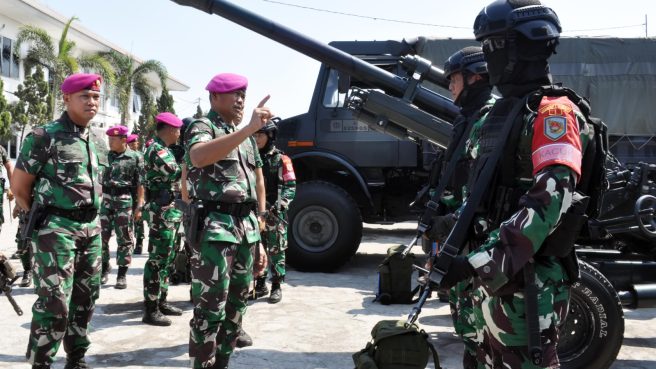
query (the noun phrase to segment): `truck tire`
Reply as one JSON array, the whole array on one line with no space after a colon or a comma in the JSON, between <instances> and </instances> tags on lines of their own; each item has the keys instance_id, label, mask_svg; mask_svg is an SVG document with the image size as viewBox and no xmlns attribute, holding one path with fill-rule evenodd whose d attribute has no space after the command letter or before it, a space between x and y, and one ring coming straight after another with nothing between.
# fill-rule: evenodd
<instances>
[{"instance_id":1,"label":"truck tire","mask_svg":"<svg viewBox=\"0 0 656 369\"><path fill-rule=\"evenodd\" d=\"M344 189L324 181L311 181L300 184L297 189L296 196L289 209L288 246L286 253L288 263L299 271L320 272L326 272L333 271L347 262L356 252L362 238L362 221L359 209L355 201Z\"/></svg>"},{"instance_id":2,"label":"truck tire","mask_svg":"<svg viewBox=\"0 0 656 369\"><path fill-rule=\"evenodd\" d=\"M624 317L621 303L619 298L608 279L588 263L580 261L579 265L581 274L581 280L572 285L569 312L561 330L558 352L562 369L607 369L615 360L622 344L624 331Z\"/></svg>"}]
</instances>

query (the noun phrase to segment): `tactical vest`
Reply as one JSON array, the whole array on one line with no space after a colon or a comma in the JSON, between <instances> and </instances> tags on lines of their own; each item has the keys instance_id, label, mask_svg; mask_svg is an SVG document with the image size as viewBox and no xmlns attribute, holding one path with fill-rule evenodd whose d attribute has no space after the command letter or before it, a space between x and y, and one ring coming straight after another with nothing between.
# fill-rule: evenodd
<instances>
[{"instance_id":1,"label":"tactical vest","mask_svg":"<svg viewBox=\"0 0 656 369\"><path fill-rule=\"evenodd\" d=\"M273 206L278 199L279 193L279 186L280 180L279 175L279 171L282 159L281 156L283 153L274 147L268 154L261 154L263 161L263 166L262 170L264 175L266 194L266 200L269 206Z\"/></svg>"}]
</instances>

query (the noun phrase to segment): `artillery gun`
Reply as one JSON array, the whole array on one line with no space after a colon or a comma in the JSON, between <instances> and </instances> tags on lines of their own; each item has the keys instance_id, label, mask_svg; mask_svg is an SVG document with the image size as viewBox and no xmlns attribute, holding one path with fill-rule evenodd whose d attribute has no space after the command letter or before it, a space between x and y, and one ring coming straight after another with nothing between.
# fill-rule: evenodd
<instances>
[{"instance_id":1,"label":"artillery gun","mask_svg":"<svg viewBox=\"0 0 656 369\"><path fill-rule=\"evenodd\" d=\"M312 107L308 114L287 119L280 123L278 142L293 159L300 185L290 209L290 247L287 258L299 270L334 270L354 254L360 241L362 216L375 220L405 220L390 214L395 206L381 206L381 200L401 192L419 189L409 184L427 181L427 161L426 148L447 145L456 108L449 99L425 87L424 81L445 87L445 80L440 70L432 66L430 61L415 57L401 58L410 48L402 42L344 43L323 44L228 2L216 0L172 0L178 4L191 6L211 14L216 14L322 62ZM652 303L656 286L635 283L654 283L654 256L637 253L639 262L626 265L597 255L607 253L625 256L641 250L631 248L631 253L619 246L629 241L616 235L635 235L637 228L647 233L656 232L653 216L655 203L648 197L636 203L631 199L613 200L609 193L605 215L591 222L591 233L581 238L580 256L610 273L611 281L589 263L580 262L582 279L573 286L571 307L559 346L559 354L563 368L607 368L612 364L622 344L624 328L623 302L626 307L647 306ZM621 282L612 278L608 264L633 269L639 263L645 271ZM639 208L628 218L620 214L623 201ZM622 168L618 177L631 179L636 176L631 168ZM391 158L386 165L372 165L371 158ZM373 49L368 55L376 55L364 61L350 54L367 54L366 47ZM613 181L611 191L623 188L622 180ZM613 283L621 292L622 300L613 287ZM400 185L391 192L382 189ZM397 204L407 199L399 196ZM382 54L381 50L395 50ZM381 132L393 137L383 137Z\"/></svg>"}]
</instances>

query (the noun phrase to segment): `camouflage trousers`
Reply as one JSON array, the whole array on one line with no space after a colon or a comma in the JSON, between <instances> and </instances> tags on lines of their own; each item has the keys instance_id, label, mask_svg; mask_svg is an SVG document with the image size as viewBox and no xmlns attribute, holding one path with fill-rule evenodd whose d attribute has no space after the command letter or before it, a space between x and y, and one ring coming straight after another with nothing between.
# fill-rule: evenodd
<instances>
[{"instance_id":1,"label":"camouflage trousers","mask_svg":"<svg viewBox=\"0 0 656 369\"><path fill-rule=\"evenodd\" d=\"M262 242L267 253L268 260L271 273L271 281L274 283L280 283L284 281L285 273L285 251L287 248L287 227L286 223L278 219L270 223L269 219L265 229L261 234ZM264 270L263 276L267 277L267 269Z\"/></svg>"},{"instance_id":2,"label":"camouflage trousers","mask_svg":"<svg viewBox=\"0 0 656 369\"><path fill-rule=\"evenodd\" d=\"M26 219L26 212L20 210L18 218L19 220L18 228L16 233L15 240L17 247L17 252L20 258L21 264L24 271L31 271L33 266L33 262L32 249L29 243L22 241L21 236L22 229L25 223Z\"/></svg>"},{"instance_id":3,"label":"camouflage trousers","mask_svg":"<svg viewBox=\"0 0 656 369\"><path fill-rule=\"evenodd\" d=\"M192 288L192 297L194 304L194 313L190 323L190 329L189 354L193 368L201 368L211 366L216 355L229 356L235 348L238 328L247 308L247 297L252 277L253 258L252 253L256 243L248 243L246 237L242 237L239 244L224 242L203 242L192 246L193 250L191 258Z\"/></svg>"},{"instance_id":4,"label":"camouflage trousers","mask_svg":"<svg viewBox=\"0 0 656 369\"><path fill-rule=\"evenodd\" d=\"M481 323L476 326L477 339L481 342L477 355L477 360L484 364L484 368L516 368L527 369L560 368L557 353L557 346L559 335L559 328L566 316L568 310L569 292L569 287L562 282L542 282L538 281L538 314L543 354L542 366L535 366L528 357L528 339L525 315L525 298L523 292L499 296L492 296L482 287L475 288L472 292L473 311L475 321Z\"/></svg>"},{"instance_id":5,"label":"camouflage trousers","mask_svg":"<svg viewBox=\"0 0 656 369\"><path fill-rule=\"evenodd\" d=\"M57 216L49 216L39 230L34 232L32 247L34 255L35 269L35 276L34 280L37 299L32 308L32 319L26 357L32 365L50 365L63 340L65 352L70 356L83 356L89 348L88 326L95 308L95 302L99 295L100 279L101 241L98 219L88 223L81 223Z\"/></svg>"},{"instance_id":6,"label":"camouflage trousers","mask_svg":"<svg viewBox=\"0 0 656 369\"><path fill-rule=\"evenodd\" d=\"M132 254L134 248L133 237L131 226L133 219L132 207L115 209L104 203L100 213L100 217L102 232L102 271L104 272L109 269L110 260L109 241L114 231L116 235L117 247L117 266L128 266L131 264Z\"/></svg>"},{"instance_id":7,"label":"camouflage trousers","mask_svg":"<svg viewBox=\"0 0 656 369\"><path fill-rule=\"evenodd\" d=\"M144 223L143 219L138 221L134 220L132 222L133 233L136 241L137 246L143 243L144 235Z\"/></svg>"},{"instance_id":8,"label":"camouflage trousers","mask_svg":"<svg viewBox=\"0 0 656 369\"><path fill-rule=\"evenodd\" d=\"M476 320L472 301L473 281L471 279L460 282L450 289L448 294L451 314L455 331L460 336L464 343L463 364L463 369L485 369L484 363L477 360L477 353L479 350L479 343L477 340L477 330L479 330L484 322Z\"/></svg>"},{"instance_id":9,"label":"camouflage trousers","mask_svg":"<svg viewBox=\"0 0 656 369\"><path fill-rule=\"evenodd\" d=\"M172 216L170 214L178 211L174 208L169 208L165 211L162 207L149 212L148 222L150 227L149 236L149 243L152 248L149 252L149 256L144 268L144 272L143 279L144 289L143 293L145 301L157 301L162 293L168 292L170 267L174 260L175 256L175 248L174 244L181 221L180 215Z\"/></svg>"}]
</instances>

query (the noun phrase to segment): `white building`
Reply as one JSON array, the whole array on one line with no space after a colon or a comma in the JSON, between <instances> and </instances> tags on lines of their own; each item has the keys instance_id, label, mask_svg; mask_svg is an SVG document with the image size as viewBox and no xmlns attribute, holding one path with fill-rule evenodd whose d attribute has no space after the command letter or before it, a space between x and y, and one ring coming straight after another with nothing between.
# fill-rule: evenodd
<instances>
[{"instance_id":1,"label":"white building","mask_svg":"<svg viewBox=\"0 0 656 369\"><path fill-rule=\"evenodd\" d=\"M36 0L0 0L0 76L4 83L4 94L10 104L18 99L12 94L24 80L24 70L21 58L13 53L14 42L21 26L28 24L44 29L57 43L70 16L59 14ZM92 122L95 127L104 128L120 123L125 124L131 129L140 116L140 99L133 93L131 108L130 122L120 122L120 117L116 95L104 84L100 110ZM79 53L91 54L97 52L114 50L122 54L131 54L118 46L111 43L83 27L79 21L74 21L69 29L67 38L76 44L74 53ZM169 74L166 84L169 91L187 91L189 87ZM152 74L147 77L152 86L156 88L158 96L161 91L161 85L156 75ZM9 148L11 158L15 156L15 152L19 149L20 143L12 144ZM22 57L25 53L28 45L24 45L21 51ZM137 64L141 61L135 58Z\"/></svg>"}]
</instances>

